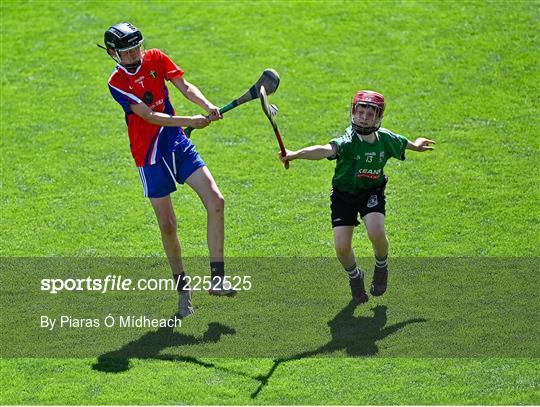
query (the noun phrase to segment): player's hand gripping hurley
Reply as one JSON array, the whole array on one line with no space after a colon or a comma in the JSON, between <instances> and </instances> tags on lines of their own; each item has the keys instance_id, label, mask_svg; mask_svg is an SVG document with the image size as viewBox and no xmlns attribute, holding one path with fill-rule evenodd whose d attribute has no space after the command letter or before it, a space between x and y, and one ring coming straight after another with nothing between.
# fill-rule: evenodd
<instances>
[{"instance_id":1,"label":"player's hand gripping hurley","mask_svg":"<svg viewBox=\"0 0 540 407\"><path fill-rule=\"evenodd\" d=\"M265 114L269 120L273 128L276 138L278 142L282 158L286 156L286 152L284 144L280 133L277 125L274 118L277 112L277 107L269 104L267 96L267 90L264 85L261 86L259 91L261 104L263 110ZM289 169L289 163L286 159L284 162L285 169Z\"/></svg>"},{"instance_id":2,"label":"player's hand gripping hurley","mask_svg":"<svg viewBox=\"0 0 540 407\"><path fill-rule=\"evenodd\" d=\"M243 95L224 106L219 110L222 115L240 105L260 97L259 90L263 85L268 95L275 92L279 86L280 80L279 74L273 69L268 68L264 70L262 74L255 84L250 87ZM194 129L191 127L184 128L184 132L188 138Z\"/></svg>"}]
</instances>

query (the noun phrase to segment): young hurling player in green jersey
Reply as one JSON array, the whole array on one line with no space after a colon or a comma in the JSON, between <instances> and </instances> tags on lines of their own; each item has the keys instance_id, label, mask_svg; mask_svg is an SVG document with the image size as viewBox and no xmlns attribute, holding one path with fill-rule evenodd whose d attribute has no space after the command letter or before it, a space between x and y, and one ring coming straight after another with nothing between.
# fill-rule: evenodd
<instances>
[{"instance_id":1,"label":"young hurling player in green jersey","mask_svg":"<svg viewBox=\"0 0 540 407\"><path fill-rule=\"evenodd\" d=\"M385 198L384 191L387 179L382 170L390 157L405 160L405 149L422 152L433 149L434 141L424 138L419 138L413 143L406 138L380 127L385 107L384 95L371 91L358 91L353 99L351 111L351 125L343 136L332 140L327 144L307 147L297 151L286 151L286 155L279 159L291 161L296 159L319 160L325 158L337 160L334 176L332 181L331 206L331 216L337 257L348 274L353 300L356 304L367 302L368 298L364 286L363 272L358 268L352 248L352 239L354 228L360 224L357 217L359 213L365 226L375 254L375 268L370 293L375 296L380 296L386 291L388 272L388 240L385 233Z\"/></svg>"}]
</instances>

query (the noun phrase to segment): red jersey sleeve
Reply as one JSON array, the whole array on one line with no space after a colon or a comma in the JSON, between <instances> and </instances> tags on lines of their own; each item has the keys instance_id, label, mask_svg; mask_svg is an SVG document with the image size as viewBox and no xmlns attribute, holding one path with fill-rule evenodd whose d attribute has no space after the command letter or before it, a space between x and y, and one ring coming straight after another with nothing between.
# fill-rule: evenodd
<instances>
[{"instance_id":1,"label":"red jersey sleeve","mask_svg":"<svg viewBox=\"0 0 540 407\"><path fill-rule=\"evenodd\" d=\"M158 50L160 55L161 65L163 69L164 76L166 80L170 80L176 77L180 77L184 75L184 71L180 68L163 52Z\"/></svg>"}]
</instances>

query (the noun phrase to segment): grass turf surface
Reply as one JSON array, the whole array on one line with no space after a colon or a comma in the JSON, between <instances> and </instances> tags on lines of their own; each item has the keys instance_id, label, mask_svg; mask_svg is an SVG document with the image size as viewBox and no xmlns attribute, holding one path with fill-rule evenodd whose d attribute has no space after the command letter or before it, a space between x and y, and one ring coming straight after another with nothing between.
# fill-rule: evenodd
<instances>
[{"instance_id":1,"label":"grass turf surface","mask_svg":"<svg viewBox=\"0 0 540 407\"><path fill-rule=\"evenodd\" d=\"M199 86L212 102L221 105L240 94L267 66L277 69L283 81L272 101L280 107L279 124L289 149L327 141L347 127L349 99L357 88L372 88L385 94L388 106L383 126L410 137L425 136L437 140L437 152L419 155L409 151L407 161L388 163L388 232L393 256L537 256L538 190L537 139L538 115L538 2L440 3L401 2L329 3L172 3L168 2L126 3L21 3L2 1L2 115L1 120L2 256L163 256L158 231L151 208L143 197L129 151L121 108L111 99L105 84L114 64L95 45L108 25L128 19L144 31L147 47L163 48L186 72L186 78ZM114 374L90 369L96 359L2 359L2 404L245 403L276 404L393 404L539 404L537 358L349 358L301 359L279 364L264 384L273 363L272 359L180 361L133 360L129 372ZM226 199L226 251L228 256L334 256L328 216L328 194L333 162L293 162L287 173L276 160L277 148L270 128L255 102L227 114L226 119L192 135ZM205 213L194 193L185 188L173 195L185 255L206 256ZM200 112L172 91L173 104L182 115ZM358 255L370 255L370 244L360 229L354 243ZM216 313L227 313L226 305L212 302ZM436 307L436 299L424 298L426 308ZM397 299L390 296L377 301L384 305ZM264 383L256 398L250 396Z\"/></svg>"}]
</instances>

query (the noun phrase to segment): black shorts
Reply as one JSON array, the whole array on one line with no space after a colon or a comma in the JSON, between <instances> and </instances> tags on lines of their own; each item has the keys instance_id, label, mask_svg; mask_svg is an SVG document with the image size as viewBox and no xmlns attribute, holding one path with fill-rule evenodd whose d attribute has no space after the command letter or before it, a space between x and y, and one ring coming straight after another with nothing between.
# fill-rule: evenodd
<instances>
[{"instance_id":1,"label":"black shorts","mask_svg":"<svg viewBox=\"0 0 540 407\"><path fill-rule=\"evenodd\" d=\"M381 186L363 191L356 195L344 192L333 188L331 194L331 218L333 227L340 226L357 226L361 223L358 220L358 213L362 218L369 213L375 212L385 214L385 196L384 192L387 181L387 177Z\"/></svg>"}]
</instances>

